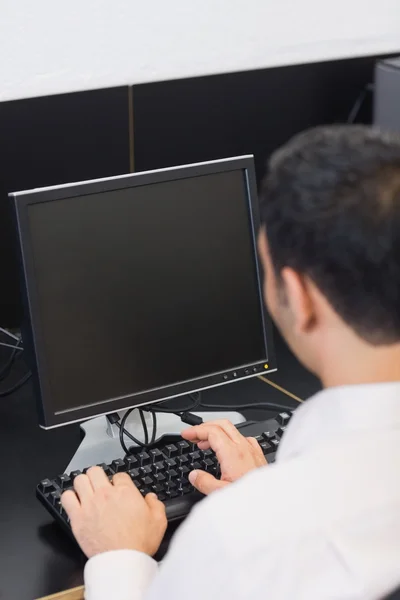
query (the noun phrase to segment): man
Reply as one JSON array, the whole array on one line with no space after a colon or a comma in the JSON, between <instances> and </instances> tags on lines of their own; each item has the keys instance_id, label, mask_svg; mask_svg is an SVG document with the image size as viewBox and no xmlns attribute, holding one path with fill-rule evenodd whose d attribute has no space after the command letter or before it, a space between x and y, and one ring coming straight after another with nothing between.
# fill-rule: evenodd
<instances>
[{"instance_id":1,"label":"man","mask_svg":"<svg viewBox=\"0 0 400 600\"><path fill-rule=\"evenodd\" d=\"M86 600L182 600L236 600L262 598L275 600L378 599L400 584L400 139L365 127L329 127L312 130L295 138L272 157L262 191L261 212L263 226L259 235L259 252L265 272L265 299L270 312L287 342L303 364L320 378L325 389L297 410L285 434L275 464L267 466L254 440L245 440L229 422L208 423L183 432L186 439L214 449L221 463L222 479L219 483L209 473L191 472L192 484L210 497L200 503L179 530L160 569L151 557L158 548L166 528L164 507L152 494L143 499L125 474L116 475L112 486L98 466L75 479L75 492L67 492L61 497L77 540L90 559L85 570Z\"/></svg>"}]
</instances>

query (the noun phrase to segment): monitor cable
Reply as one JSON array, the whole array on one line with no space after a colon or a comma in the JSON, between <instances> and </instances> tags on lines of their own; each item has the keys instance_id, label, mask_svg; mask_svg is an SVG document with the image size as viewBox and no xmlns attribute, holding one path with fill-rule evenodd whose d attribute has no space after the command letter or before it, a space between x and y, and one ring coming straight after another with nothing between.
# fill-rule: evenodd
<instances>
[{"instance_id":1,"label":"monitor cable","mask_svg":"<svg viewBox=\"0 0 400 600\"><path fill-rule=\"evenodd\" d=\"M0 398L2 398L10 395L14 393L20 389L32 376L32 372L28 372L15 384L13 386L6 390L0 391Z\"/></svg>"},{"instance_id":2,"label":"monitor cable","mask_svg":"<svg viewBox=\"0 0 400 600\"><path fill-rule=\"evenodd\" d=\"M13 350L9 358L5 364L0 370L0 381L2 381L8 376L17 357L17 354L22 352L23 349L20 344L22 343L21 337L13 348Z\"/></svg>"},{"instance_id":3,"label":"monitor cable","mask_svg":"<svg viewBox=\"0 0 400 600\"><path fill-rule=\"evenodd\" d=\"M119 440L122 448L127 456L130 452L124 440L124 436L128 437L134 443L141 448L145 449L151 447L155 442L157 427L157 418L155 414L152 414L152 436L149 444L149 437L147 425L143 414L143 410L139 408L139 412L144 434L144 441L139 440L126 429L126 423L128 418L135 408L128 409L121 420L117 412L106 416L111 425L115 424L119 430Z\"/></svg>"},{"instance_id":4,"label":"monitor cable","mask_svg":"<svg viewBox=\"0 0 400 600\"><path fill-rule=\"evenodd\" d=\"M19 342L21 338L18 335L14 334L6 329L2 327L0 327L0 332L2 333L16 342Z\"/></svg>"},{"instance_id":5,"label":"monitor cable","mask_svg":"<svg viewBox=\"0 0 400 600\"><path fill-rule=\"evenodd\" d=\"M201 407L205 408L223 410L230 410L261 409L268 410L289 411L293 411L297 406L267 401L265 402L248 403L228 405L230 404L214 404L201 402ZM298 403L302 403L304 400L295 395L264 376L260 375L258 379L276 389L294 400Z\"/></svg>"}]
</instances>

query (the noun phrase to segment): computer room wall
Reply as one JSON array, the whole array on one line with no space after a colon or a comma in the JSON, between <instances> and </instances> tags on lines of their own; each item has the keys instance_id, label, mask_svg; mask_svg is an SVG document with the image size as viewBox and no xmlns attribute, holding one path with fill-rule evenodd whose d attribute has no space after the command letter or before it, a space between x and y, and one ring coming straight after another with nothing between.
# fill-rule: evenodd
<instances>
[{"instance_id":1,"label":"computer room wall","mask_svg":"<svg viewBox=\"0 0 400 600\"><path fill-rule=\"evenodd\" d=\"M345 121L362 88L373 80L374 63L379 56L400 53L400 22L397 18L397 0L374 1L367 10L362 0L341 0L328 4L313 0L269 2L257 0L227 2L211 0L191 4L182 0L139 3L128 0L55 3L49 0L33 3L23 0L3 3L0 21L0 214L0 326L18 326L21 322L16 259L6 193L16 190L248 153L255 154L258 178L262 174L266 158L279 145L300 130L316 124ZM371 121L371 99L369 95L357 119L363 122Z\"/></svg>"}]
</instances>

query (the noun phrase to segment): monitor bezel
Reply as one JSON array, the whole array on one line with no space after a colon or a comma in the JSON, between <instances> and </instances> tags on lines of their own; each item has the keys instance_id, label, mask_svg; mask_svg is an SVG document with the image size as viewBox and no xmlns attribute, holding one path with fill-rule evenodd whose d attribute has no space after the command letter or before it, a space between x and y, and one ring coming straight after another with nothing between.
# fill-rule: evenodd
<instances>
[{"instance_id":1,"label":"monitor bezel","mask_svg":"<svg viewBox=\"0 0 400 600\"><path fill-rule=\"evenodd\" d=\"M155 170L30 190L10 194L13 204L20 254L22 297L25 317L23 327L24 346L32 370L39 415L39 423L42 428L48 429L127 409L146 405L240 380L276 370L276 365L273 341L272 324L265 309L262 291L262 276L257 250L257 235L260 225L257 188L253 155L237 157ZM237 170L243 170L247 187L247 203L251 228L253 252L254 256L263 329L265 356L260 357L260 361L246 365L239 365L231 370L208 375L162 387L71 409L57 411L52 407L50 383L46 374L47 370L42 329L40 321L40 309L34 273L33 251L28 216L28 207L34 204L111 191L186 178Z\"/></svg>"}]
</instances>

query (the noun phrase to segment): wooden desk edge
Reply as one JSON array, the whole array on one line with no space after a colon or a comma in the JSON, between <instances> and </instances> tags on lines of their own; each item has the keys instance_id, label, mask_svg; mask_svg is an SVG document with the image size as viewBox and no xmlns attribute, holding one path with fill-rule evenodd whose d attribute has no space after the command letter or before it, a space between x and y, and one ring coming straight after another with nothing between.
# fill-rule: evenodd
<instances>
[{"instance_id":1,"label":"wooden desk edge","mask_svg":"<svg viewBox=\"0 0 400 600\"><path fill-rule=\"evenodd\" d=\"M53 595L44 597L37 600L84 600L84 587L80 586L72 589L54 594Z\"/></svg>"}]
</instances>

